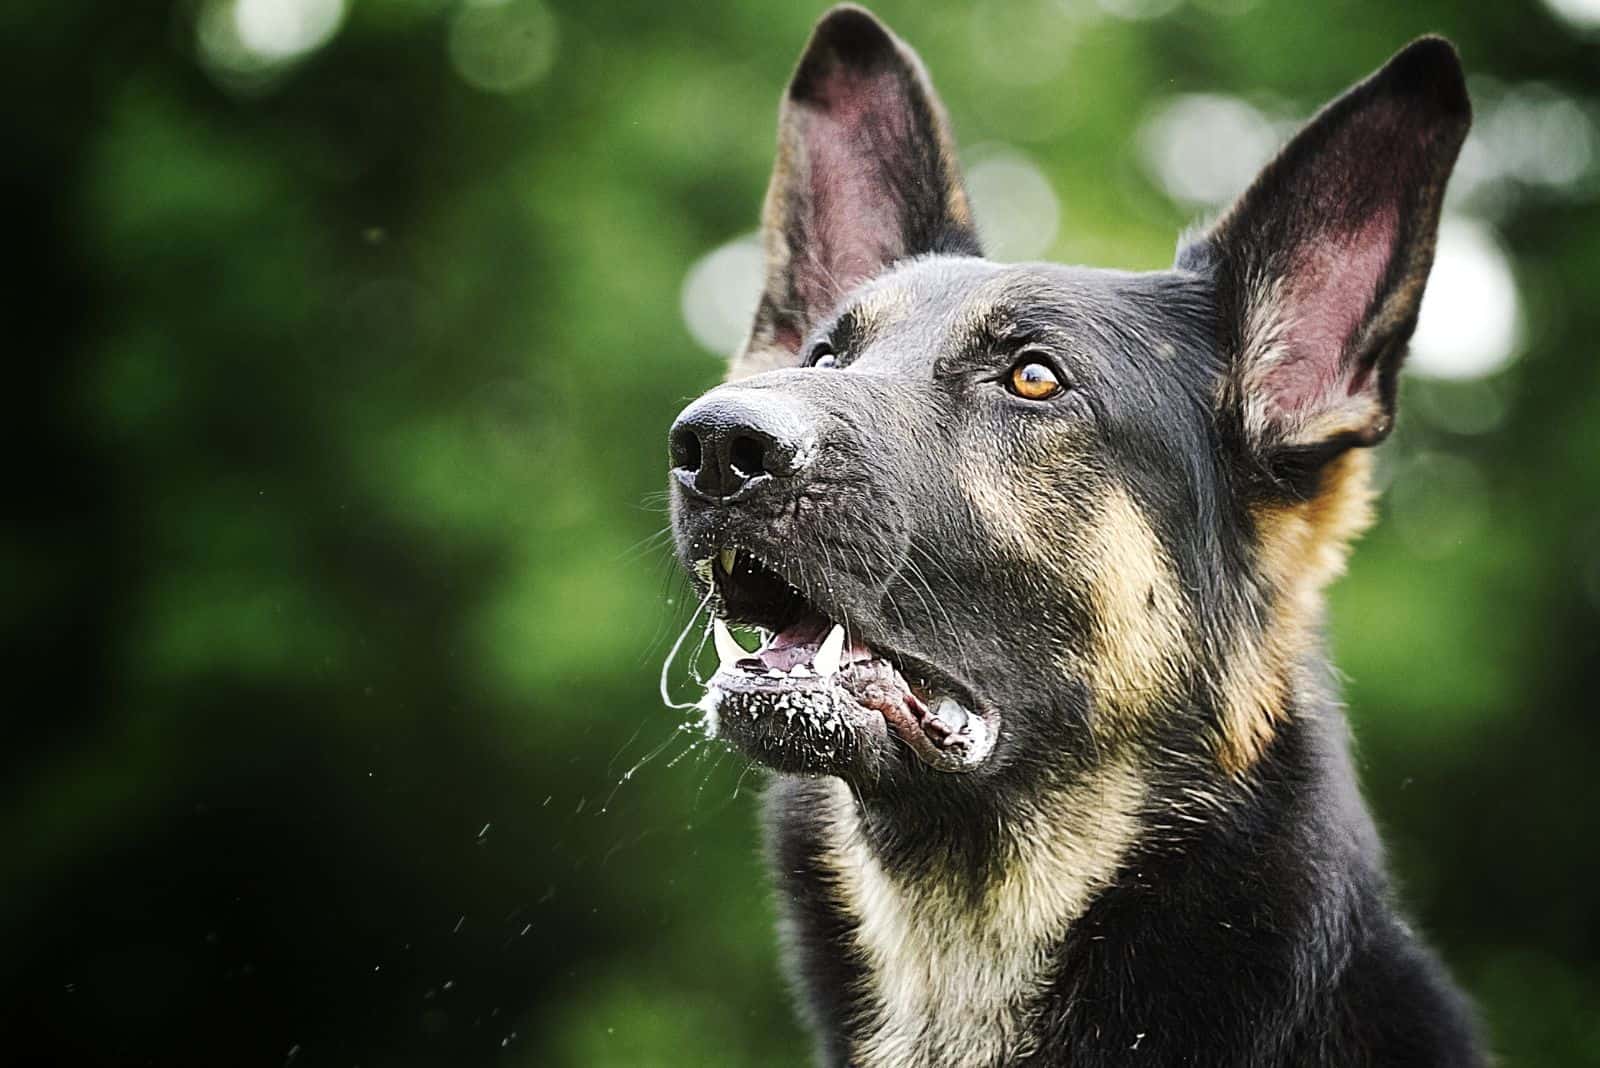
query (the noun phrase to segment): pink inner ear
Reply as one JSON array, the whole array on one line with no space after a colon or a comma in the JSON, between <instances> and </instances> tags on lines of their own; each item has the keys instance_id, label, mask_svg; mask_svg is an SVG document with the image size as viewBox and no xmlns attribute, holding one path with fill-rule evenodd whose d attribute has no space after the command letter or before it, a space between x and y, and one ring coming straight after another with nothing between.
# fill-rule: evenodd
<instances>
[{"instance_id":1,"label":"pink inner ear","mask_svg":"<svg viewBox=\"0 0 1600 1068\"><path fill-rule=\"evenodd\" d=\"M804 132L808 165L809 216L802 230L807 235L794 276L798 296L810 307L826 309L854 284L874 274L902 254L901 198L889 176L905 163L913 141L910 112L900 79L893 72L863 73L840 69L832 72L813 100L814 110Z\"/></svg>"},{"instance_id":2,"label":"pink inner ear","mask_svg":"<svg viewBox=\"0 0 1600 1068\"><path fill-rule=\"evenodd\" d=\"M1307 418L1335 406L1368 387L1366 369L1347 365L1345 351L1361 326L1392 256L1398 225L1398 211L1389 205L1369 216L1358 230L1304 245L1286 272L1280 312L1286 351L1264 378L1273 405L1283 414Z\"/></svg>"}]
</instances>

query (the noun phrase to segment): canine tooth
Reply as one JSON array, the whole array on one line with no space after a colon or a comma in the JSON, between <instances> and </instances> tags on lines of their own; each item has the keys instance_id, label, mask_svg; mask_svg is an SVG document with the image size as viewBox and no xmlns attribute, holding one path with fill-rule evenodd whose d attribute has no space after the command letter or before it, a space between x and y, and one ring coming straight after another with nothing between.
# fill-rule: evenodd
<instances>
[{"instance_id":1,"label":"canine tooth","mask_svg":"<svg viewBox=\"0 0 1600 1068\"><path fill-rule=\"evenodd\" d=\"M719 617L713 617L712 624L714 642L722 668L731 668L737 661L745 658L748 654L733 636L724 620Z\"/></svg>"},{"instance_id":2,"label":"canine tooth","mask_svg":"<svg viewBox=\"0 0 1600 1068\"><path fill-rule=\"evenodd\" d=\"M719 551L718 557L723 573L731 575L737 558L737 550L730 548L726 548Z\"/></svg>"},{"instance_id":3,"label":"canine tooth","mask_svg":"<svg viewBox=\"0 0 1600 1068\"><path fill-rule=\"evenodd\" d=\"M835 623L821 644L813 660L813 668L819 676L828 677L836 674L839 669L845 635L842 625Z\"/></svg>"},{"instance_id":4,"label":"canine tooth","mask_svg":"<svg viewBox=\"0 0 1600 1068\"><path fill-rule=\"evenodd\" d=\"M790 677L810 677L812 673L811 669L804 664L795 664L789 671Z\"/></svg>"}]
</instances>

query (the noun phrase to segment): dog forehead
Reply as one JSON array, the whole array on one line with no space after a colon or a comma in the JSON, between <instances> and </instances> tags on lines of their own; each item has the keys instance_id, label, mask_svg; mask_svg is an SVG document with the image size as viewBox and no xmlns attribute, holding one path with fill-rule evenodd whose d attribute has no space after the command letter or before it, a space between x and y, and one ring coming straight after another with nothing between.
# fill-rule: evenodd
<instances>
[{"instance_id":1,"label":"dog forehead","mask_svg":"<svg viewBox=\"0 0 1600 1068\"><path fill-rule=\"evenodd\" d=\"M1009 333L1030 334L1045 331L1074 342L1074 348L1085 355L1116 347L1126 333L1162 333L1163 288L1186 288L1185 280L1166 277L1167 272L1138 273L1041 263L1008 265L971 257L934 256L908 260L861 287L843 309L862 338L869 342L875 363L892 362L908 370L971 343Z\"/></svg>"}]
</instances>

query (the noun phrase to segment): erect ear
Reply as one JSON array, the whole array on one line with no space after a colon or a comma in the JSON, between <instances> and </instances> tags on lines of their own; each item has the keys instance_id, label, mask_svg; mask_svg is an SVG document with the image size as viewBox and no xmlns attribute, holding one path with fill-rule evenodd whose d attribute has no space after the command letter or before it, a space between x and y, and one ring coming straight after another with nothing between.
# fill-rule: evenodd
<instances>
[{"instance_id":1,"label":"erect ear","mask_svg":"<svg viewBox=\"0 0 1600 1068\"><path fill-rule=\"evenodd\" d=\"M1297 492L1327 461L1347 448L1374 444L1387 435L1393 420L1397 375L1413 330L1432 259L1444 187L1470 123L1470 107L1458 56L1446 40L1426 36L1397 53L1384 67L1324 108L1266 168L1208 235L1179 253L1179 266L1211 271L1217 282L1223 350L1231 362L1224 390L1224 418L1271 480Z\"/></svg>"},{"instance_id":2,"label":"erect ear","mask_svg":"<svg viewBox=\"0 0 1600 1068\"><path fill-rule=\"evenodd\" d=\"M946 118L917 56L864 9L845 4L828 11L815 28L781 103L777 158L764 207L765 286L750 336L733 365L733 377L800 362L799 348L808 330L853 286L898 260L927 252L980 253Z\"/></svg>"}]
</instances>

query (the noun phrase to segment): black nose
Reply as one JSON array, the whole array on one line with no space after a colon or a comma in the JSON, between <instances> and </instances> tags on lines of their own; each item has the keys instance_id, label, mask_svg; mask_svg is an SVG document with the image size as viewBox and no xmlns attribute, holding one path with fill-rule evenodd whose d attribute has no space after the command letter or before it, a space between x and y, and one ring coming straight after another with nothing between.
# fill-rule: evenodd
<instances>
[{"instance_id":1,"label":"black nose","mask_svg":"<svg viewBox=\"0 0 1600 1068\"><path fill-rule=\"evenodd\" d=\"M805 466L813 439L811 424L798 402L773 391L720 387L691 404L679 415L670 432L671 461L677 473L704 497L727 498L770 481L794 476Z\"/></svg>"}]
</instances>

